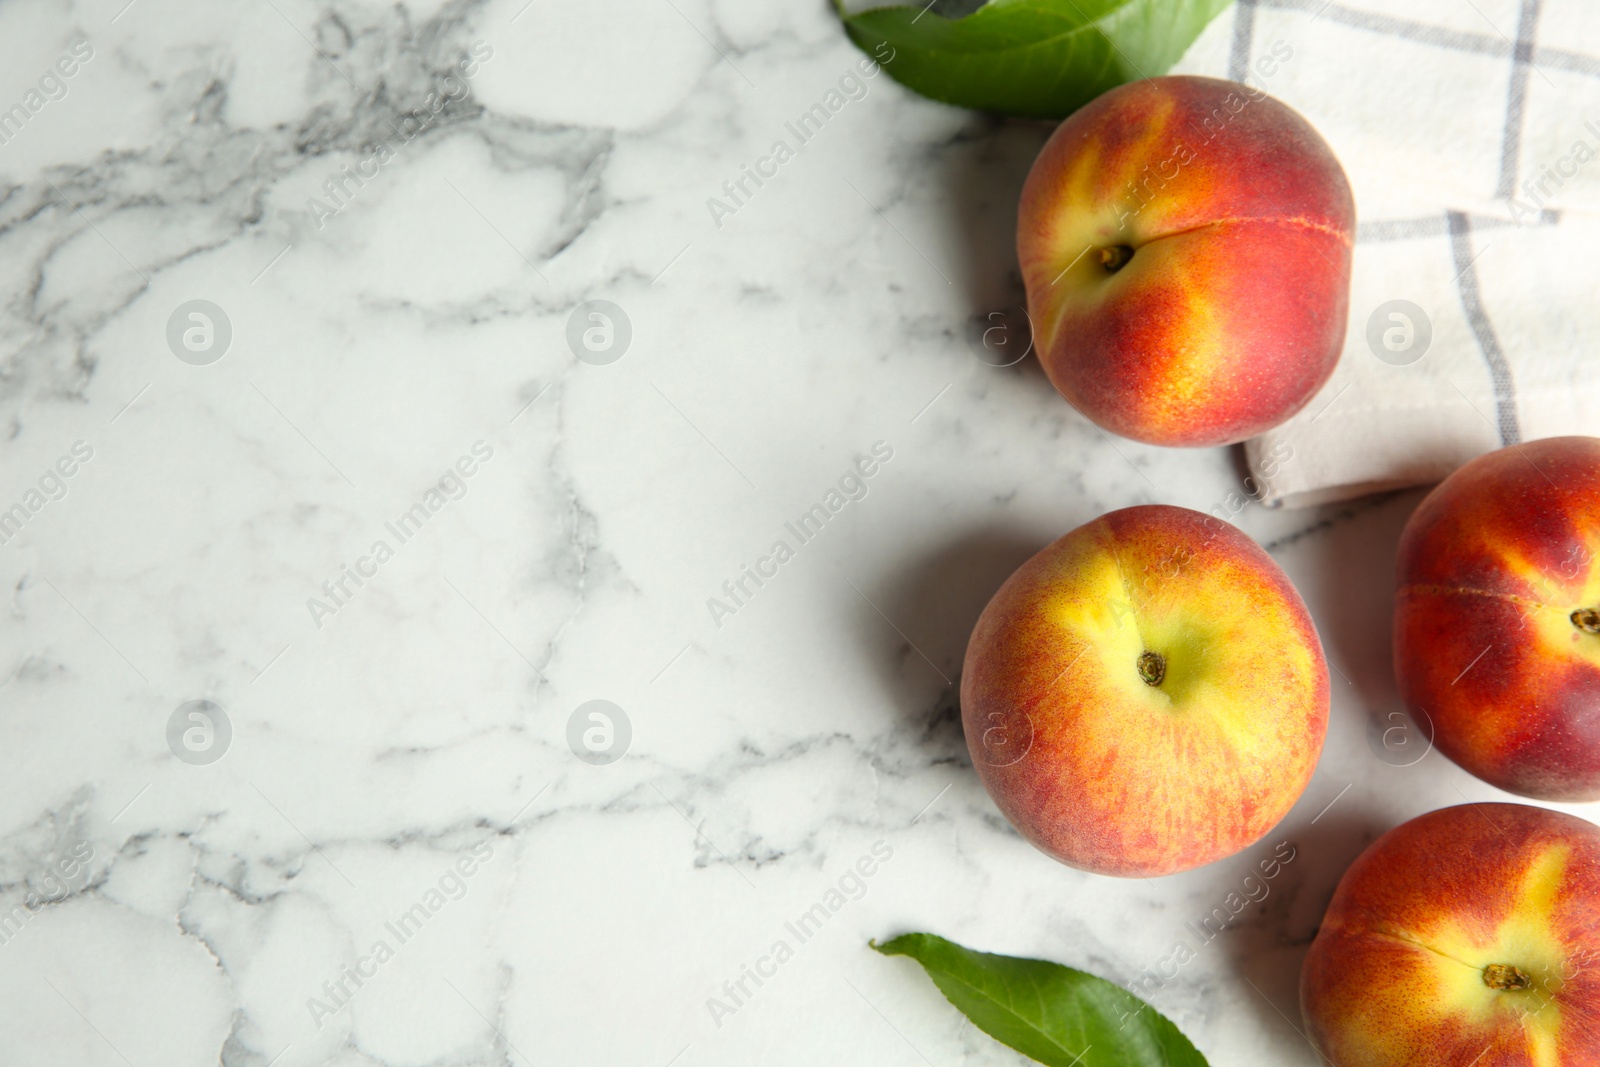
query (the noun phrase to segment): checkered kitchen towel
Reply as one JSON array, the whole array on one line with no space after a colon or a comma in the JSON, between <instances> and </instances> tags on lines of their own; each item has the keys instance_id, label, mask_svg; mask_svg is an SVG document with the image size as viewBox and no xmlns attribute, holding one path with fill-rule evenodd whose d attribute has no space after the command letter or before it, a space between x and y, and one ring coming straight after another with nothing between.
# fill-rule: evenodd
<instances>
[{"instance_id":1,"label":"checkered kitchen towel","mask_svg":"<svg viewBox=\"0 0 1600 1067\"><path fill-rule=\"evenodd\" d=\"M1304 505L1435 481L1477 454L1519 441L1572 433L1600 435L1600 0L1241 0L1191 50L1176 70L1249 81L1300 110L1332 144L1352 181L1359 215L1349 331L1339 366L1325 389L1296 417L1245 446L1261 499L1270 504Z\"/></svg>"}]
</instances>

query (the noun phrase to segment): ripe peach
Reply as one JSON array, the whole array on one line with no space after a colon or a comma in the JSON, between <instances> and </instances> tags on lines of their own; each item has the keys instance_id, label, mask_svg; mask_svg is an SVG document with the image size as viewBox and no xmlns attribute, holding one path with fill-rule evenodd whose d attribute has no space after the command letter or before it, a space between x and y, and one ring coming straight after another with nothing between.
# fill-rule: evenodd
<instances>
[{"instance_id":1,"label":"ripe peach","mask_svg":"<svg viewBox=\"0 0 1600 1067\"><path fill-rule=\"evenodd\" d=\"M961 689L963 723L978 772L1001 812L1037 847L1066 864L1101 873L1144 877L1188 869L1236 853L1264 837L1300 797L1314 769L1326 731L1329 696L1327 668L1314 626L1296 590L1270 557L1242 532L1215 517L1178 507L1151 504L1112 512L1069 533L1036 554L1003 584L981 615L968 644Z\"/></svg>"},{"instance_id":2,"label":"ripe peach","mask_svg":"<svg viewBox=\"0 0 1600 1067\"><path fill-rule=\"evenodd\" d=\"M1130 83L1106 93L1065 120L1045 145L1026 180L1020 203L1017 246L1039 358L1052 383L1085 417L1118 434L1154 444L1199 446L1235 443L1275 426L1303 407L1331 375L1345 337L1355 210L1348 182L1329 146L1296 111L1248 86L1209 78L1173 76Z\"/></svg>"},{"instance_id":3,"label":"ripe peach","mask_svg":"<svg viewBox=\"0 0 1600 1067\"><path fill-rule=\"evenodd\" d=\"M1600 439L1568 436L1512 446L1478 457L1453 473L1426 497L1406 526L1399 547L1394 634L1395 668L1401 694L1419 721L1432 720L1437 748L1469 772L1510 792L1551 801L1600 800L1600 489Z\"/></svg>"},{"instance_id":4,"label":"ripe peach","mask_svg":"<svg viewBox=\"0 0 1600 1067\"><path fill-rule=\"evenodd\" d=\"M1570 815L1521 804L1479 802L1431 812L1391 830L1366 850L1343 876L1303 966L1301 1006L1312 1042L1333 1067L1557 1067L1600 1064L1600 828Z\"/></svg>"}]
</instances>

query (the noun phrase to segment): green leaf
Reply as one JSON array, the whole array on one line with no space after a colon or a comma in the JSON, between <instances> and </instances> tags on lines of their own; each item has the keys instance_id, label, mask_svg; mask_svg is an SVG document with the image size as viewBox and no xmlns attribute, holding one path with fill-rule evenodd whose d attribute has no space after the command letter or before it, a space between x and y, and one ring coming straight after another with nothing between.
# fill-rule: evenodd
<instances>
[{"instance_id":1,"label":"green leaf","mask_svg":"<svg viewBox=\"0 0 1600 1067\"><path fill-rule=\"evenodd\" d=\"M1165 73L1207 25L1232 0L992 0L963 18L947 18L917 2L846 13L840 0L835 1L850 38L900 82L923 95L958 106L1040 119L1060 119L1104 92L1127 82Z\"/></svg>"},{"instance_id":2,"label":"green leaf","mask_svg":"<svg viewBox=\"0 0 1600 1067\"><path fill-rule=\"evenodd\" d=\"M932 934L910 933L871 947L884 955L906 955L918 961L951 1003L991 1037L1049 1067L1206 1067L1206 1060L1174 1025L1139 998L1102 978L1051 962L977 952Z\"/></svg>"}]
</instances>

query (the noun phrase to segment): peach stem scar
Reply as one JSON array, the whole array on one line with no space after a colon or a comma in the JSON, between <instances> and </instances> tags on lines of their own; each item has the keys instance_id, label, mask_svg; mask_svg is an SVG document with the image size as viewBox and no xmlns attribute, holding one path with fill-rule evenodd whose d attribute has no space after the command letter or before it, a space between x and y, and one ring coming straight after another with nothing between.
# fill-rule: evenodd
<instances>
[{"instance_id":1,"label":"peach stem scar","mask_svg":"<svg viewBox=\"0 0 1600 1067\"><path fill-rule=\"evenodd\" d=\"M1533 979L1525 972L1513 965L1496 963L1486 966L1482 973L1485 984L1494 989L1504 991L1523 991L1533 987Z\"/></svg>"},{"instance_id":2,"label":"peach stem scar","mask_svg":"<svg viewBox=\"0 0 1600 1067\"><path fill-rule=\"evenodd\" d=\"M1141 679L1147 684L1153 687L1159 686L1164 679L1166 668L1166 660L1160 653L1152 651L1144 651L1137 660L1137 666Z\"/></svg>"}]
</instances>

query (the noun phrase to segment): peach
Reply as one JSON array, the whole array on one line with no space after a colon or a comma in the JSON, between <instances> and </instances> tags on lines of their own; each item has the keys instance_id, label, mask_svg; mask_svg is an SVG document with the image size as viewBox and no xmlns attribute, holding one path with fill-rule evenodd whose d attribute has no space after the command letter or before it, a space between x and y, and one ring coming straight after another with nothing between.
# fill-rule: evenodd
<instances>
[{"instance_id":1,"label":"peach","mask_svg":"<svg viewBox=\"0 0 1600 1067\"><path fill-rule=\"evenodd\" d=\"M1330 147L1296 111L1248 86L1209 78L1173 76L1130 83L1106 93L1065 120L1046 143L1027 177L1020 202L1017 247L1038 354L1051 382L1086 418L1120 435L1160 445L1208 446L1237 442L1276 426L1302 408L1330 377L1345 337L1355 213L1348 182Z\"/></svg>"},{"instance_id":2,"label":"peach","mask_svg":"<svg viewBox=\"0 0 1600 1067\"><path fill-rule=\"evenodd\" d=\"M1431 812L1387 832L1365 851L1343 876L1303 966L1300 1001L1311 1041L1333 1067L1557 1067L1600 1064L1600 828L1573 816L1522 804L1476 803Z\"/></svg>"},{"instance_id":3,"label":"peach","mask_svg":"<svg viewBox=\"0 0 1600 1067\"><path fill-rule=\"evenodd\" d=\"M1600 494L1600 439L1568 436L1515 445L1476 458L1450 475L1426 497L1408 522L1399 544L1393 654L1400 693L1419 721L1431 721L1438 749L1471 773L1507 791L1544 800L1581 801L1600 799Z\"/></svg>"},{"instance_id":4,"label":"peach","mask_svg":"<svg viewBox=\"0 0 1600 1067\"><path fill-rule=\"evenodd\" d=\"M1179 507L1148 505L1114 511L1074 530L1037 553L1002 585L980 617L969 641L961 684L963 724L977 770L999 809L1028 840L1055 859L1087 871L1126 876L1149 876L1189 869L1238 852L1263 838L1299 798L1313 772L1326 732L1329 696L1327 669L1316 630L1297 592L1271 558L1240 530L1211 516Z\"/></svg>"}]
</instances>

